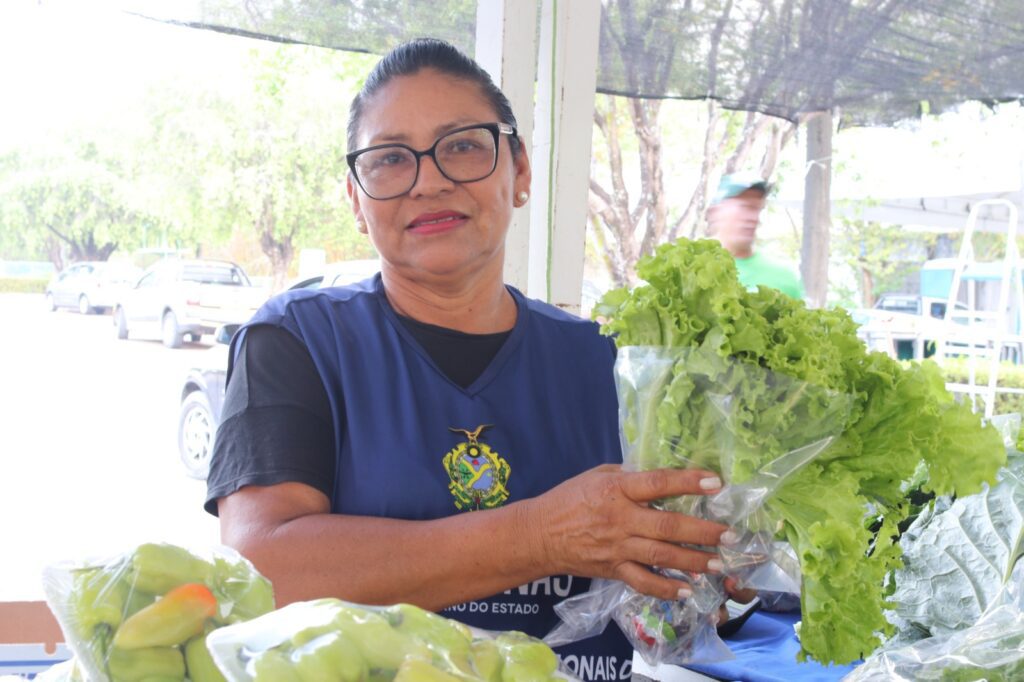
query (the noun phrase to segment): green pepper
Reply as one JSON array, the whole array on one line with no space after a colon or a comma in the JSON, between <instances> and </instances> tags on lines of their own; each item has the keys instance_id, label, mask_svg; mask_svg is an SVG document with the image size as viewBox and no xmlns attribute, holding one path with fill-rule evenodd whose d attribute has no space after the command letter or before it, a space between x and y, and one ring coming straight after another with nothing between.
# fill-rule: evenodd
<instances>
[{"instance_id":1,"label":"green pepper","mask_svg":"<svg viewBox=\"0 0 1024 682\"><path fill-rule=\"evenodd\" d=\"M89 661L101 669L108 658L113 632L112 628L106 624L102 624L97 626L92 635L83 642L84 646L80 652L83 659Z\"/></svg>"},{"instance_id":2,"label":"green pepper","mask_svg":"<svg viewBox=\"0 0 1024 682\"><path fill-rule=\"evenodd\" d=\"M226 682L225 678L214 662L213 658L206 645L206 638L212 628L207 627L206 631L188 641L185 646L184 652L188 676L191 682Z\"/></svg>"},{"instance_id":3,"label":"green pepper","mask_svg":"<svg viewBox=\"0 0 1024 682\"><path fill-rule=\"evenodd\" d=\"M303 682L360 682L365 679L369 672L369 668L360 651L352 642L341 633L333 632L321 636L306 643L292 652L291 659L294 663L296 673Z\"/></svg>"},{"instance_id":4,"label":"green pepper","mask_svg":"<svg viewBox=\"0 0 1024 682\"><path fill-rule=\"evenodd\" d=\"M206 621L215 614L217 606L216 599L206 585L191 583L176 587L159 600L128 618L118 629L113 638L113 644L123 649L134 649L182 644L203 631Z\"/></svg>"},{"instance_id":5,"label":"green pepper","mask_svg":"<svg viewBox=\"0 0 1024 682\"><path fill-rule=\"evenodd\" d=\"M418 658L410 658L402 663L398 670L393 682L462 682L463 678L452 675L433 666L428 661Z\"/></svg>"},{"instance_id":6,"label":"green pepper","mask_svg":"<svg viewBox=\"0 0 1024 682\"><path fill-rule=\"evenodd\" d=\"M113 682L139 682L151 678L165 679L180 682L185 679L185 660L180 650L173 647L158 647L130 650L125 650L115 646L110 648L107 666Z\"/></svg>"},{"instance_id":7,"label":"green pepper","mask_svg":"<svg viewBox=\"0 0 1024 682\"><path fill-rule=\"evenodd\" d=\"M252 668L253 682L302 682L295 670L292 662L287 655L278 649L267 649L254 658L251 664Z\"/></svg>"},{"instance_id":8,"label":"green pepper","mask_svg":"<svg viewBox=\"0 0 1024 682\"><path fill-rule=\"evenodd\" d=\"M125 605L124 618L126 619L146 607L152 604L156 601L157 596L137 589L132 589L128 591Z\"/></svg>"},{"instance_id":9,"label":"green pepper","mask_svg":"<svg viewBox=\"0 0 1024 682\"><path fill-rule=\"evenodd\" d=\"M377 613L340 607L331 622L335 630L345 635L360 650L370 669L397 670L406 658L412 656L430 660L434 654L427 645L411 635L395 630L385 617Z\"/></svg>"},{"instance_id":10,"label":"green pepper","mask_svg":"<svg viewBox=\"0 0 1024 682\"><path fill-rule=\"evenodd\" d=\"M495 640L505 659L501 674L503 682L524 682L536 680L546 680L556 671L558 663L556 655L545 643L521 633L512 631L500 634Z\"/></svg>"},{"instance_id":11,"label":"green pepper","mask_svg":"<svg viewBox=\"0 0 1024 682\"><path fill-rule=\"evenodd\" d=\"M127 588L121 577L120 573L100 568L77 571L73 577L73 585L70 597L70 610L81 634L89 638L98 624L105 624L115 628L120 625L124 616Z\"/></svg>"},{"instance_id":12,"label":"green pepper","mask_svg":"<svg viewBox=\"0 0 1024 682\"><path fill-rule=\"evenodd\" d=\"M477 675L487 682L500 682L504 659L498 647L491 639L481 639L473 642L471 646L473 667Z\"/></svg>"},{"instance_id":13,"label":"green pepper","mask_svg":"<svg viewBox=\"0 0 1024 682\"><path fill-rule=\"evenodd\" d=\"M135 589L154 594L163 594L180 585L187 583L202 583L207 585L211 584L214 568L212 564L194 555L186 549L168 544L142 544L133 553L131 577Z\"/></svg>"},{"instance_id":14,"label":"green pepper","mask_svg":"<svg viewBox=\"0 0 1024 682\"><path fill-rule=\"evenodd\" d=\"M237 622L251 619L274 610L275 606L271 582L258 573L246 561L236 561L217 557L214 561L213 582L212 586L223 611L226 615L225 622Z\"/></svg>"},{"instance_id":15,"label":"green pepper","mask_svg":"<svg viewBox=\"0 0 1024 682\"><path fill-rule=\"evenodd\" d=\"M396 630L413 637L428 645L437 656L445 660L459 672L472 675L473 670L470 660L470 649L472 634L466 626L456 621L448 619L410 604L398 604L388 608L386 612Z\"/></svg>"}]
</instances>

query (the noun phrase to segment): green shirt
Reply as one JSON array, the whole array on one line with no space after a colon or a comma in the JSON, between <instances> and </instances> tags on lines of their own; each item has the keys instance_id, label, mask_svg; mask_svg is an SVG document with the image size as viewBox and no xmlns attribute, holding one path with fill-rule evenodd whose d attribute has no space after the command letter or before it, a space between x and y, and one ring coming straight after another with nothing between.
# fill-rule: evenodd
<instances>
[{"instance_id":1,"label":"green shirt","mask_svg":"<svg viewBox=\"0 0 1024 682\"><path fill-rule=\"evenodd\" d=\"M763 285L777 289L790 296L797 299L802 299L804 295L804 290L801 282L793 268L760 253L754 253L750 258L735 259L740 282L750 289L755 289L759 285Z\"/></svg>"}]
</instances>

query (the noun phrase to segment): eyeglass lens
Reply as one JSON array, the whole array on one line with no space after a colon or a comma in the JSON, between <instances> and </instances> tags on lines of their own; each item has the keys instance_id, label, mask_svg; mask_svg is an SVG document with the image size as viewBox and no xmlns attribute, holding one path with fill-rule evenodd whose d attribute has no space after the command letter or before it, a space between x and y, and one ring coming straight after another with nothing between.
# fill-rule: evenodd
<instances>
[{"instance_id":1,"label":"eyeglass lens","mask_svg":"<svg viewBox=\"0 0 1024 682\"><path fill-rule=\"evenodd\" d=\"M485 178L493 171L496 161L496 149L494 136L490 130L484 127L454 132L439 138L435 146L434 158L440 171L453 182L471 182ZM397 196L410 190L416 182L418 163L416 155L410 150L401 146L390 146L370 150L360 154L356 159L356 172L364 191L375 197L388 197Z\"/></svg>"}]
</instances>

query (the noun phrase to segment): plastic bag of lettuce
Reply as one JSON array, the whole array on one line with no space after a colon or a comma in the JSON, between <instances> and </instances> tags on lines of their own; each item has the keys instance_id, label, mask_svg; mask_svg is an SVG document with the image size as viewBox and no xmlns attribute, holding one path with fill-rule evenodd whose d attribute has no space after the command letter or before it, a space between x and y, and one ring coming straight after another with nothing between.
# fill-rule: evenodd
<instances>
[{"instance_id":1,"label":"plastic bag of lettuce","mask_svg":"<svg viewBox=\"0 0 1024 682\"><path fill-rule=\"evenodd\" d=\"M720 552L726 569L722 575L704 575L661 569L665 574L689 585L691 596L684 601L668 601L640 594L617 581L596 581L588 592L569 598L555 608L563 623L544 639L551 645L566 644L600 632L613 619L648 664L712 663L733 657L716 632L719 609L726 597L723 574L737 578L747 587L772 593L800 593L800 566L785 543L776 542L778 491L825 451L846 425L854 398L756 365L718 354L711 343L699 347L629 346L619 349L615 368L625 468L632 470L647 470L662 467L695 467L719 471L727 486L716 496L686 496L656 502L659 508L715 520L743 533Z\"/></svg>"},{"instance_id":2,"label":"plastic bag of lettuce","mask_svg":"<svg viewBox=\"0 0 1024 682\"><path fill-rule=\"evenodd\" d=\"M749 364L840 396L848 396L851 403L827 448L788 475L761 503L763 524L773 524L778 538L789 542L799 559L802 576L801 654L822 662L849 663L872 652L892 627L884 616L890 590L884 577L900 563L897 525L907 517L906 487L915 479L927 493L964 495L978 491L1006 461L1000 435L947 393L939 368L929 361L904 367L882 353L869 353L856 334L856 326L844 310L814 310L770 288L747 291L738 281L733 259L717 242L678 240L638 263L638 272L646 285L609 292L594 310L605 333L614 335L619 350L634 346L691 349L702 356ZM696 401L710 399L710 395L764 390L753 384L722 391L713 377L693 363L681 363L659 385L662 394L647 398L659 407L656 416L637 425L651 443L674 443L674 449L642 459L642 468L699 464L719 471L733 487L756 479L779 458L776 448L746 448L742 456L710 457L687 445L685 435L696 445L703 441L695 435L721 429L722 419L709 410L691 410ZM698 388L680 400L670 392L679 374ZM753 418L748 436L752 444L762 437Z\"/></svg>"},{"instance_id":3,"label":"plastic bag of lettuce","mask_svg":"<svg viewBox=\"0 0 1024 682\"><path fill-rule=\"evenodd\" d=\"M405 603L383 607L357 605L333 598L294 603L254 620L217 630L208 637L209 651L229 682L307 682L312 680L422 682L538 682L576 679L558 671L558 657L543 642L518 632L487 633Z\"/></svg>"}]
</instances>

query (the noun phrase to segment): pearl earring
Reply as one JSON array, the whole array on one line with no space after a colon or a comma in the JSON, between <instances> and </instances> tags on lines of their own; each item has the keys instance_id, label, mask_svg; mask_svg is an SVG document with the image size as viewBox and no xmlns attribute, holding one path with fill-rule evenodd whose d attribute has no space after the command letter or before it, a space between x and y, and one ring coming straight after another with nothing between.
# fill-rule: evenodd
<instances>
[{"instance_id":1,"label":"pearl earring","mask_svg":"<svg viewBox=\"0 0 1024 682\"><path fill-rule=\"evenodd\" d=\"M520 191L517 195L517 199L521 205L526 203L529 197L528 192L524 191Z\"/></svg>"}]
</instances>

